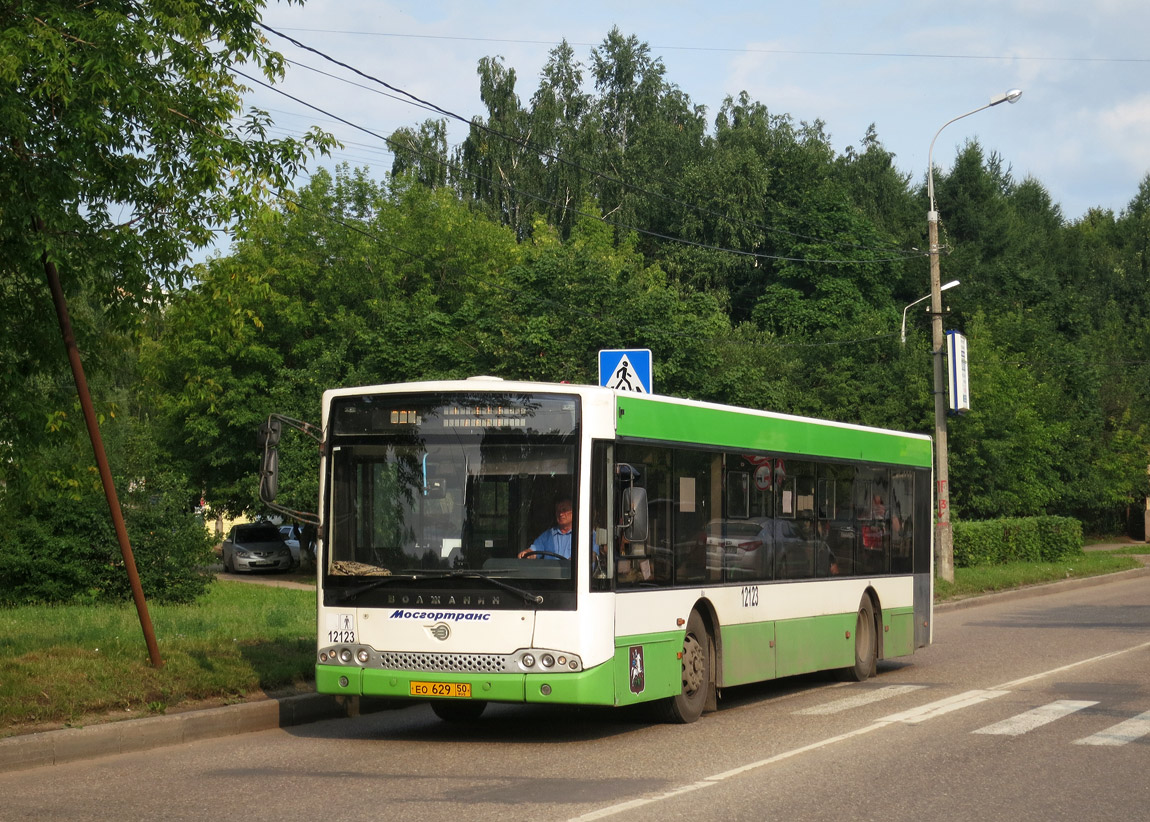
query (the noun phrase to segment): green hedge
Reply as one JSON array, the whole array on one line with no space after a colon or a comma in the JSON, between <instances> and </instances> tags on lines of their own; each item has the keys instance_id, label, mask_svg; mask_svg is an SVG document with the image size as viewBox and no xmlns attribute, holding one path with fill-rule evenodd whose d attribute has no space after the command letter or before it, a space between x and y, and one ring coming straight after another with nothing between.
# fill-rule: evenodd
<instances>
[{"instance_id":1,"label":"green hedge","mask_svg":"<svg viewBox=\"0 0 1150 822\"><path fill-rule=\"evenodd\" d=\"M45 498L33 509L25 510L19 518L1 523L7 536L0 554L0 607L35 604L131 601L132 592L104 496L89 493L77 499ZM181 504L186 495L160 493L137 500L129 493L123 512L138 574L146 597L154 602L192 603L208 589L214 577L207 569L212 557L208 532L198 518Z\"/></svg>"},{"instance_id":2,"label":"green hedge","mask_svg":"<svg viewBox=\"0 0 1150 822\"><path fill-rule=\"evenodd\" d=\"M967 567L1004 564L1014 562L1046 562L1083 554L1082 526L1078 520L1066 517L1042 516L1043 517L1011 518L972 522L954 522L953 527L954 563L956 567Z\"/></svg>"}]
</instances>

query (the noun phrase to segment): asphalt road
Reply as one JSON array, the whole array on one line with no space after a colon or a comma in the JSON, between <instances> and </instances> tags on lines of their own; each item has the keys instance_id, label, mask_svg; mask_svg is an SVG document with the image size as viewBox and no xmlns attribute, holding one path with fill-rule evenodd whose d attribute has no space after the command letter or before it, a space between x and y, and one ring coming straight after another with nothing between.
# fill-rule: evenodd
<instances>
[{"instance_id":1,"label":"asphalt road","mask_svg":"<svg viewBox=\"0 0 1150 822\"><path fill-rule=\"evenodd\" d=\"M1097 820L1144 818L1150 797L1150 582L1144 574L1087 587L1055 589L1038 596L989 598L935 614L935 644L906 661L881 663L879 676L865 683L842 684L817 676L727 690L719 710L690 726L653 725L639 712L494 706L473 727L441 724L426 705L0 775L0 819L107 820L403 820L610 819L835 820Z\"/></svg>"}]
</instances>

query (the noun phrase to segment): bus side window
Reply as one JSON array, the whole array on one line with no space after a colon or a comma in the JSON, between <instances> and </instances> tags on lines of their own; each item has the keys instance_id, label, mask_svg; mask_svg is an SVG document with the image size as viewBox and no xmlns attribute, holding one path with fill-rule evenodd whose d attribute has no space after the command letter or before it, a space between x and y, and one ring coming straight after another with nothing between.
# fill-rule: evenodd
<instances>
[{"instance_id":1,"label":"bus side window","mask_svg":"<svg viewBox=\"0 0 1150 822\"><path fill-rule=\"evenodd\" d=\"M617 449L620 456L619 467L627 469L617 471L618 479L616 497L621 507L623 491L629 487L645 491L645 508L641 513L646 515L646 534L635 536L634 542L618 541L617 566L618 586L670 586L673 582L673 554L674 504L672 485L672 450L664 447L646 446L621 446Z\"/></svg>"}]
</instances>

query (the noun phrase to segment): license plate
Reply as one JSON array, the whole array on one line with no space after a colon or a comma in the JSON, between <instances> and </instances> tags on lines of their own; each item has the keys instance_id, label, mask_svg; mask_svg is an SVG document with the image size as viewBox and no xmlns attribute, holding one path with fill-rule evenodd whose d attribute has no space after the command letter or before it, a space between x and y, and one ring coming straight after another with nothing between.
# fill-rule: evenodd
<instances>
[{"instance_id":1,"label":"license plate","mask_svg":"<svg viewBox=\"0 0 1150 822\"><path fill-rule=\"evenodd\" d=\"M471 698L471 685L467 683L449 683L418 681L411 681L409 691L411 696L430 697Z\"/></svg>"}]
</instances>

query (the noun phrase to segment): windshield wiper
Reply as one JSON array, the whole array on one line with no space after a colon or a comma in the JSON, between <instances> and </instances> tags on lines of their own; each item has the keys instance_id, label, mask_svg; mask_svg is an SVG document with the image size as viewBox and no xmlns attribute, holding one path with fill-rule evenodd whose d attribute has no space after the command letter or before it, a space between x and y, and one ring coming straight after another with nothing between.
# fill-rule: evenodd
<instances>
[{"instance_id":1,"label":"windshield wiper","mask_svg":"<svg viewBox=\"0 0 1150 822\"><path fill-rule=\"evenodd\" d=\"M543 603L543 597L474 571L450 571L448 572L427 572L420 574L395 574L379 578L358 588L343 592L340 602L348 602L363 594L394 582L402 581L411 582L429 578L440 579L450 578L455 579L471 579L482 580L494 586L512 593L520 597L529 604L539 604Z\"/></svg>"},{"instance_id":2,"label":"windshield wiper","mask_svg":"<svg viewBox=\"0 0 1150 822\"><path fill-rule=\"evenodd\" d=\"M358 588L343 592L341 601L345 602L354 599L363 594L375 589L401 580L406 581L414 581L420 578L417 574L394 574L379 578Z\"/></svg>"},{"instance_id":3,"label":"windshield wiper","mask_svg":"<svg viewBox=\"0 0 1150 822\"><path fill-rule=\"evenodd\" d=\"M512 593L520 597L529 604L540 604L544 601L542 596L538 595L475 571L448 571L436 574L439 578L466 579L482 580L494 586Z\"/></svg>"}]
</instances>

